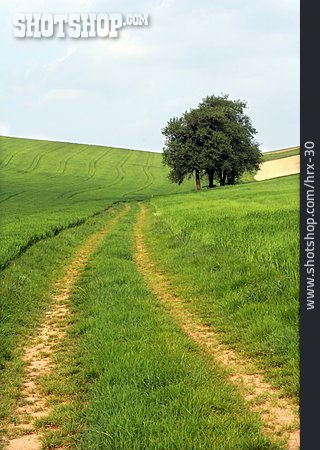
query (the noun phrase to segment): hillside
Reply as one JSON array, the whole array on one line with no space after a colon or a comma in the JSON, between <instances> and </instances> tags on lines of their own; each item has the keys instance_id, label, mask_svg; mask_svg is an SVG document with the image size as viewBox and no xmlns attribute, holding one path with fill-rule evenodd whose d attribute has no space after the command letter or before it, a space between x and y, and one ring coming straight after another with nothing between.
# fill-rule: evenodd
<instances>
[{"instance_id":1,"label":"hillside","mask_svg":"<svg viewBox=\"0 0 320 450\"><path fill-rule=\"evenodd\" d=\"M283 159L289 157L295 156L300 154L300 148L301 147L297 146L296 147L292 147L265 152L263 154L263 158L264 162L273 160L278 159Z\"/></svg>"},{"instance_id":2,"label":"hillside","mask_svg":"<svg viewBox=\"0 0 320 450\"><path fill-rule=\"evenodd\" d=\"M47 235L51 235L64 228L80 223L89 216L105 209L117 201L146 199L154 195L162 195L190 191L193 187L193 183L186 183L182 186L173 185L167 178L168 171L162 164L161 154L149 152L107 147L5 137L0 137L0 178L2 187L0 197L0 207L1 219L0 232L2 239L0 254L0 268L31 243Z\"/></svg>"},{"instance_id":3,"label":"hillside","mask_svg":"<svg viewBox=\"0 0 320 450\"><path fill-rule=\"evenodd\" d=\"M267 180L269 179L282 177L300 173L300 147L292 147L286 149L278 150L267 152L263 154L263 162L260 167L259 171L255 174L254 179L257 181Z\"/></svg>"},{"instance_id":4,"label":"hillside","mask_svg":"<svg viewBox=\"0 0 320 450\"><path fill-rule=\"evenodd\" d=\"M24 249L34 242L46 236L53 235L62 229L81 223L87 218L105 209L115 202L130 200L142 200L157 195L166 195L176 193L190 192L194 189L193 180L187 181L180 186L170 183L167 177L169 171L163 166L161 154L135 150L89 145L5 137L0 137L0 180L2 187L0 195L0 211L2 218L0 225L2 244L0 252L0 268L4 266ZM298 147L264 153L265 167L255 176L257 180L296 173L296 168L291 168L291 159L300 152ZM290 164L289 169L282 171L282 166ZM273 161L290 157L287 161ZM272 165L280 163L280 170ZM247 179L252 180L251 174Z\"/></svg>"},{"instance_id":5,"label":"hillside","mask_svg":"<svg viewBox=\"0 0 320 450\"><path fill-rule=\"evenodd\" d=\"M10 138L1 138L1 265L3 269L0 279L0 434L7 449L76 448L206 448L299 449L298 401L299 395L299 244L299 176L293 176L195 192L192 179L179 187L169 181L160 154L105 147ZM290 157L265 161L283 165Z\"/></svg>"},{"instance_id":6,"label":"hillside","mask_svg":"<svg viewBox=\"0 0 320 450\"><path fill-rule=\"evenodd\" d=\"M295 174L300 173L300 155L296 155L280 159L276 159L267 161L262 163L259 170L255 176L254 179L258 181L266 180L276 178L283 177Z\"/></svg>"},{"instance_id":7,"label":"hillside","mask_svg":"<svg viewBox=\"0 0 320 450\"><path fill-rule=\"evenodd\" d=\"M151 208L149 233L150 247L154 257L164 272L169 273L177 289L189 307L203 318L203 323L208 323L224 333L228 343L249 354L259 356L258 360L273 381L291 395L298 396L299 390L298 344L299 340L298 326L299 262L299 221L299 177L294 175L273 180L235 186L210 192L193 193L165 198L155 198L150 201Z\"/></svg>"}]
</instances>

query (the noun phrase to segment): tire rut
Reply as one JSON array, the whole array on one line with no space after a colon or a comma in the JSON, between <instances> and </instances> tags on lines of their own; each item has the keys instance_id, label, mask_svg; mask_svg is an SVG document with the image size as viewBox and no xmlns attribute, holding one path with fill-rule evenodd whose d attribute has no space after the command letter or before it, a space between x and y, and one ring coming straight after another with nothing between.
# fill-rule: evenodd
<instances>
[{"instance_id":1,"label":"tire rut","mask_svg":"<svg viewBox=\"0 0 320 450\"><path fill-rule=\"evenodd\" d=\"M251 361L246 359L235 351L222 343L218 333L208 326L202 323L199 317L189 311L184 305L182 300L174 294L174 288L167 277L161 273L152 260L145 245L144 230L146 215L146 207L141 204L141 210L136 227L135 235L136 249L135 256L136 264L148 287L163 305L168 313L185 333L200 347L212 356L215 361L226 371L229 382L236 386L249 408L260 416L262 427L264 434L278 444L282 448L293 450L300 449L300 436L298 412L298 407L291 399L285 398L281 392L266 381L263 372L254 367Z\"/></svg>"},{"instance_id":2,"label":"tire rut","mask_svg":"<svg viewBox=\"0 0 320 450\"><path fill-rule=\"evenodd\" d=\"M69 313L69 298L75 285L80 277L83 269L103 238L114 228L119 221L130 209L130 205L126 204L121 212L109 221L105 227L89 237L79 250L62 277L55 285L55 294L51 305L45 314L43 322L35 336L31 338L31 342L25 349L23 359L25 365L20 400L14 412L14 422L7 425L5 449L10 450L38 450L42 448L41 439L41 434L36 427L35 420L48 416L51 410L48 401L50 397L41 391L40 383L54 371L54 355L67 330L67 320Z\"/></svg>"}]
</instances>

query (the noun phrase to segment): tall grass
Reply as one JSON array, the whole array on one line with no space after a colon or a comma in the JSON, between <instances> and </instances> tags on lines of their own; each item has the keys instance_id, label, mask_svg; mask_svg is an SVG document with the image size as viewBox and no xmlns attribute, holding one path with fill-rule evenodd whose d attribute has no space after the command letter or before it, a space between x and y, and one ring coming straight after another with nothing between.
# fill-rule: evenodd
<instances>
[{"instance_id":1,"label":"tall grass","mask_svg":"<svg viewBox=\"0 0 320 450\"><path fill-rule=\"evenodd\" d=\"M103 227L114 214L111 210L107 212L91 219L85 224L74 229L64 231L59 235L40 242L33 246L1 274L0 279L0 374L0 419L8 416L11 411L19 392L23 367L21 359L22 347L40 324L54 293L54 282L60 277L63 270L70 262L76 250L86 238L99 229Z\"/></svg>"},{"instance_id":2,"label":"tall grass","mask_svg":"<svg viewBox=\"0 0 320 450\"><path fill-rule=\"evenodd\" d=\"M60 370L48 385L50 390L54 389L58 405L50 416L41 422L44 429L50 430L45 441L46 446L60 445L64 442L81 449L213 449L278 448L262 437L256 417L247 411L241 399L231 386L226 383L223 375L218 367L211 366L205 355L201 353L178 328L159 305L157 299L149 292L136 268L133 256L134 246L133 232L138 208L136 206L107 237L90 263L72 298L74 318L68 336L63 345L59 356Z\"/></svg>"},{"instance_id":3,"label":"tall grass","mask_svg":"<svg viewBox=\"0 0 320 450\"><path fill-rule=\"evenodd\" d=\"M203 321L210 324L222 333L222 340L254 359L266 372L271 381L285 392L297 398L299 389L299 348L298 344L299 296L299 190L298 175L281 179L216 190L209 192L152 199L149 232L149 249L154 258L174 281L178 293L184 298L186 303L201 316Z\"/></svg>"},{"instance_id":4,"label":"tall grass","mask_svg":"<svg viewBox=\"0 0 320 450\"><path fill-rule=\"evenodd\" d=\"M0 267L7 266L0 276L0 345L1 417L6 418L12 410L18 397L23 367L21 360L22 346L36 330L52 297L54 284L83 241L109 220L113 212L99 213L113 203L149 199L150 211L148 218L147 239L149 250L155 261L172 280L176 290L186 303L205 322L220 330L224 341L250 357L267 372L267 376L286 393L296 397L298 390L298 176L184 195L166 195L193 191L192 181L179 188L169 182L159 154L102 147L0 137L1 152L0 179L1 238ZM72 315L70 331L56 357L60 367L43 388L55 397L53 414L40 422L45 430L52 429L46 436L47 447L67 442L77 448L204 448L226 449L241 448L271 449L275 447L260 435L258 420L248 412L239 396L228 384L219 368L210 366L206 356L199 351L166 315L137 272L133 257L133 229L138 208L134 206L131 212L108 237L91 261L72 298Z\"/></svg>"}]
</instances>

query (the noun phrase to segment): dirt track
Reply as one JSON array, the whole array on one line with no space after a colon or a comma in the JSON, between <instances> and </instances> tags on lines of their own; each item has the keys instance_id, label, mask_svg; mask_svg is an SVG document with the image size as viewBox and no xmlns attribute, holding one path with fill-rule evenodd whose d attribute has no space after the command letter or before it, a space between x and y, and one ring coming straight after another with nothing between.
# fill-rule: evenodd
<instances>
[{"instance_id":1,"label":"dirt track","mask_svg":"<svg viewBox=\"0 0 320 450\"><path fill-rule=\"evenodd\" d=\"M299 423L297 407L291 399L285 398L283 394L265 380L263 372L254 367L251 362L221 342L219 334L209 326L201 323L198 317L187 309L180 298L173 292L173 288L166 276L162 274L150 256L145 244L144 227L147 210L142 204L140 216L137 223L135 235L136 245L136 252L135 256L137 267L149 288L164 306L169 314L189 337L212 356L214 360L227 370L229 382L236 385L251 410L260 416L264 433L286 450L296 450L300 448L299 429ZM278 439L287 441L284 448Z\"/></svg>"},{"instance_id":2,"label":"dirt track","mask_svg":"<svg viewBox=\"0 0 320 450\"><path fill-rule=\"evenodd\" d=\"M255 180L260 181L289 175L293 174L300 173L300 156L298 155L289 157L265 162L261 165L259 172L254 176Z\"/></svg>"},{"instance_id":3,"label":"dirt track","mask_svg":"<svg viewBox=\"0 0 320 450\"><path fill-rule=\"evenodd\" d=\"M70 265L66 269L64 276L56 284L56 293L53 298L53 302L45 315L45 319L37 333L31 340L30 345L26 348L23 359L25 363L25 372L22 382L23 386L17 407L14 413L16 418L15 422L8 425L7 429L6 450L40 450L42 446L42 436L35 423L36 419L47 417L51 410L49 403L50 397L41 391L40 378L49 377L54 368L54 355L66 332L67 326L67 317L69 313L69 297L87 262L102 240L116 225L129 209L131 205L126 205L123 210L114 217L105 227L88 238L78 251Z\"/></svg>"}]
</instances>

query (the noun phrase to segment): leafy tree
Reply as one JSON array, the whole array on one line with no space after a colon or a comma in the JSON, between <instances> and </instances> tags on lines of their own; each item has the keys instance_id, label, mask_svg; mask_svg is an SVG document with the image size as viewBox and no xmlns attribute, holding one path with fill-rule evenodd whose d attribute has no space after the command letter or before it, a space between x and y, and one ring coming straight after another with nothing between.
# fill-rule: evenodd
<instances>
[{"instance_id":1,"label":"leafy tree","mask_svg":"<svg viewBox=\"0 0 320 450\"><path fill-rule=\"evenodd\" d=\"M250 119L244 112L247 103L239 100L230 100L227 95L221 96L209 96L204 99L197 108L188 110L179 118L171 118L162 132L166 138L162 161L171 168L169 176L172 181L181 184L186 177L195 176L197 189L201 189L200 178L207 174L209 182L209 187L213 187L216 178L222 187L226 184L235 184L246 169L250 171L258 169L262 159L257 142L253 139L256 132L251 123Z\"/></svg>"}]
</instances>

